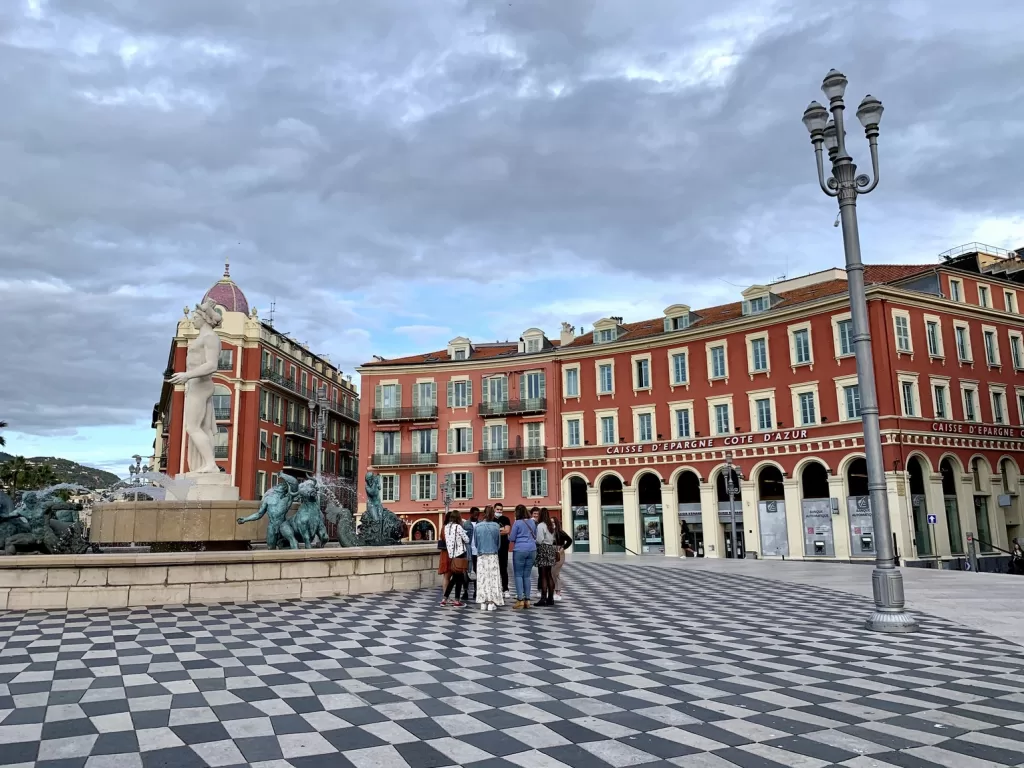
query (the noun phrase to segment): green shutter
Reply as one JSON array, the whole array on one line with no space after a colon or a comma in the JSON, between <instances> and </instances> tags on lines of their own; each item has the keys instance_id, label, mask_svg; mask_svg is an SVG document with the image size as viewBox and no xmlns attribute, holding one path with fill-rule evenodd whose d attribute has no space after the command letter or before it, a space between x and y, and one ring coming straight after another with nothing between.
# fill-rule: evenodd
<instances>
[{"instance_id":1,"label":"green shutter","mask_svg":"<svg viewBox=\"0 0 1024 768\"><path fill-rule=\"evenodd\" d=\"M503 402L507 402L509 398L508 385L508 375L504 375L499 378L500 382L501 396L500 400Z\"/></svg>"},{"instance_id":2,"label":"green shutter","mask_svg":"<svg viewBox=\"0 0 1024 768\"><path fill-rule=\"evenodd\" d=\"M374 436L375 440L375 447L374 452L379 455L383 453L383 440L384 436L382 432L375 432Z\"/></svg>"},{"instance_id":3,"label":"green shutter","mask_svg":"<svg viewBox=\"0 0 1024 768\"><path fill-rule=\"evenodd\" d=\"M527 394L526 384L527 382L527 375L522 372L519 376L519 396L521 401L525 401Z\"/></svg>"},{"instance_id":4,"label":"green shutter","mask_svg":"<svg viewBox=\"0 0 1024 768\"><path fill-rule=\"evenodd\" d=\"M375 407L380 408L382 404L382 385L378 384L375 387Z\"/></svg>"},{"instance_id":5,"label":"green shutter","mask_svg":"<svg viewBox=\"0 0 1024 768\"><path fill-rule=\"evenodd\" d=\"M411 477L410 500L414 501L419 501L418 490L418 474L412 474Z\"/></svg>"},{"instance_id":6,"label":"green shutter","mask_svg":"<svg viewBox=\"0 0 1024 768\"><path fill-rule=\"evenodd\" d=\"M546 373L542 371L539 375L540 382L540 398L546 398Z\"/></svg>"},{"instance_id":7,"label":"green shutter","mask_svg":"<svg viewBox=\"0 0 1024 768\"><path fill-rule=\"evenodd\" d=\"M547 469L540 470L541 474L541 494L544 498L548 496L548 473Z\"/></svg>"},{"instance_id":8,"label":"green shutter","mask_svg":"<svg viewBox=\"0 0 1024 768\"><path fill-rule=\"evenodd\" d=\"M437 452L439 447L438 438L438 428L431 429L431 446L430 444L431 452Z\"/></svg>"},{"instance_id":9,"label":"green shutter","mask_svg":"<svg viewBox=\"0 0 1024 768\"><path fill-rule=\"evenodd\" d=\"M394 502L400 501L401 493L400 494L401 479L401 475L395 475L394 478L393 490L394 492Z\"/></svg>"},{"instance_id":10,"label":"green shutter","mask_svg":"<svg viewBox=\"0 0 1024 768\"><path fill-rule=\"evenodd\" d=\"M529 477L528 470L522 470L521 474L522 478L522 496L524 499L529 497Z\"/></svg>"},{"instance_id":11,"label":"green shutter","mask_svg":"<svg viewBox=\"0 0 1024 768\"><path fill-rule=\"evenodd\" d=\"M466 379L466 400L467 406L472 406L473 402L473 387L471 379Z\"/></svg>"},{"instance_id":12,"label":"green shutter","mask_svg":"<svg viewBox=\"0 0 1024 768\"><path fill-rule=\"evenodd\" d=\"M432 401L428 404L432 407L437 407L437 386L436 382L431 382L431 392L430 399Z\"/></svg>"},{"instance_id":13,"label":"green shutter","mask_svg":"<svg viewBox=\"0 0 1024 768\"><path fill-rule=\"evenodd\" d=\"M481 402L485 404L490 402L489 398L490 394L489 381L491 380L488 378L482 378L482 387Z\"/></svg>"},{"instance_id":14,"label":"green shutter","mask_svg":"<svg viewBox=\"0 0 1024 768\"><path fill-rule=\"evenodd\" d=\"M670 318L666 317L664 320L664 332L668 332L672 330L671 324L672 322Z\"/></svg>"},{"instance_id":15,"label":"green shutter","mask_svg":"<svg viewBox=\"0 0 1024 768\"><path fill-rule=\"evenodd\" d=\"M448 381L447 386L447 407L452 408L454 404L454 381Z\"/></svg>"},{"instance_id":16,"label":"green shutter","mask_svg":"<svg viewBox=\"0 0 1024 768\"><path fill-rule=\"evenodd\" d=\"M473 472L466 472L466 495L467 499L472 499L474 494L473 485Z\"/></svg>"},{"instance_id":17,"label":"green shutter","mask_svg":"<svg viewBox=\"0 0 1024 768\"><path fill-rule=\"evenodd\" d=\"M394 385L395 389L395 407L402 407L402 386L403 385L399 384Z\"/></svg>"},{"instance_id":18,"label":"green shutter","mask_svg":"<svg viewBox=\"0 0 1024 768\"><path fill-rule=\"evenodd\" d=\"M452 454L454 451L454 428L449 427L447 431L447 453Z\"/></svg>"},{"instance_id":19,"label":"green shutter","mask_svg":"<svg viewBox=\"0 0 1024 768\"><path fill-rule=\"evenodd\" d=\"M502 427L502 445L499 447L504 450L508 450L508 427L505 423Z\"/></svg>"},{"instance_id":20,"label":"green shutter","mask_svg":"<svg viewBox=\"0 0 1024 768\"><path fill-rule=\"evenodd\" d=\"M483 432L482 445L482 449L486 451L489 450L489 433L490 431L488 425L485 423L482 428Z\"/></svg>"},{"instance_id":21,"label":"green shutter","mask_svg":"<svg viewBox=\"0 0 1024 768\"><path fill-rule=\"evenodd\" d=\"M467 429L467 438L466 449L469 453L473 451L473 428L471 424Z\"/></svg>"},{"instance_id":22,"label":"green shutter","mask_svg":"<svg viewBox=\"0 0 1024 768\"><path fill-rule=\"evenodd\" d=\"M430 499L432 500L437 498L437 477L436 473L430 473Z\"/></svg>"},{"instance_id":23,"label":"green shutter","mask_svg":"<svg viewBox=\"0 0 1024 768\"><path fill-rule=\"evenodd\" d=\"M413 385L412 396L412 404L413 408L419 407L421 403L420 402L420 387L418 383Z\"/></svg>"}]
</instances>

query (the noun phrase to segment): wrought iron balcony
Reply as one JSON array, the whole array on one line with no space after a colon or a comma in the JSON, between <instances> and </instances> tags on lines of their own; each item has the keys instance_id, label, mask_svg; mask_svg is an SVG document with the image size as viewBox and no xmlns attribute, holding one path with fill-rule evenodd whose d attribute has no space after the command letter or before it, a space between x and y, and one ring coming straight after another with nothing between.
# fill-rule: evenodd
<instances>
[{"instance_id":1,"label":"wrought iron balcony","mask_svg":"<svg viewBox=\"0 0 1024 768\"><path fill-rule=\"evenodd\" d=\"M328 400L327 405L328 409L342 417L356 423L359 423L359 412L358 408L348 407L344 407L340 400Z\"/></svg>"},{"instance_id":2,"label":"wrought iron balcony","mask_svg":"<svg viewBox=\"0 0 1024 768\"><path fill-rule=\"evenodd\" d=\"M275 385L298 395L307 400L314 398L315 394L314 390L304 387L297 382L277 372L270 368L262 366L260 376L261 380L270 382Z\"/></svg>"},{"instance_id":3,"label":"wrought iron balcony","mask_svg":"<svg viewBox=\"0 0 1024 768\"><path fill-rule=\"evenodd\" d=\"M218 371L232 371L234 368L234 360L227 361L223 360L218 360Z\"/></svg>"},{"instance_id":4,"label":"wrought iron balcony","mask_svg":"<svg viewBox=\"0 0 1024 768\"><path fill-rule=\"evenodd\" d=\"M498 401L480 402L478 413L482 417L497 417L511 415L521 415L547 412L547 401L545 397L536 397L538 398L513 399Z\"/></svg>"},{"instance_id":5,"label":"wrought iron balcony","mask_svg":"<svg viewBox=\"0 0 1024 768\"><path fill-rule=\"evenodd\" d=\"M348 440L342 440L338 443L340 451L351 453L356 453L356 445L354 441Z\"/></svg>"},{"instance_id":6,"label":"wrought iron balcony","mask_svg":"<svg viewBox=\"0 0 1024 768\"><path fill-rule=\"evenodd\" d=\"M376 422L421 421L428 421L435 420L438 415L438 408L435 404L431 406L397 407L388 407L374 408L372 412L372 419Z\"/></svg>"},{"instance_id":7,"label":"wrought iron balcony","mask_svg":"<svg viewBox=\"0 0 1024 768\"><path fill-rule=\"evenodd\" d=\"M430 466L438 464L438 455L435 451L428 453L373 454L371 464L377 467L419 466Z\"/></svg>"},{"instance_id":8,"label":"wrought iron balcony","mask_svg":"<svg viewBox=\"0 0 1024 768\"><path fill-rule=\"evenodd\" d=\"M231 416L231 411L230 407L215 407L214 410L215 419L219 421L223 421L230 420Z\"/></svg>"},{"instance_id":9,"label":"wrought iron balcony","mask_svg":"<svg viewBox=\"0 0 1024 768\"><path fill-rule=\"evenodd\" d=\"M543 461L547 459L546 446L530 446L524 447L517 447L480 450L478 457L479 463L505 463L539 461Z\"/></svg>"},{"instance_id":10,"label":"wrought iron balcony","mask_svg":"<svg viewBox=\"0 0 1024 768\"><path fill-rule=\"evenodd\" d=\"M228 458L228 446L214 446L214 454L216 459L224 459Z\"/></svg>"},{"instance_id":11,"label":"wrought iron balcony","mask_svg":"<svg viewBox=\"0 0 1024 768\"><path fill-rule=\"evenodd\" d=\"M283 464L287 468L299 469L313 472L314 464L313 460L293 455L285 455Z\"/></svg>"},{"instance_id":12,"label":"wrought iron balcony","mask_svg":"<svg viewBox=\"0 0 1024 768\"><path fill-rule=\"evenodd\" d=\"M288 421L286 424L286 433L291 433L306 437L311 439L315 438L315 432L312 427L293 421Z\"/></svg>"}]
</instances>

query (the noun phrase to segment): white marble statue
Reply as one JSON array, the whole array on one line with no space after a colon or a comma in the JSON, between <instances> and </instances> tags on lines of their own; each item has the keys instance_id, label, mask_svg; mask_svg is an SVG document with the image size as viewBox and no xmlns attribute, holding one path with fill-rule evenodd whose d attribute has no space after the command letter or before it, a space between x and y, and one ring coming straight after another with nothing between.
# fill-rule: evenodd
<instances>
[{"instance_id":1,"label":"white marble statue","mask_svg":"<svg viewBox=\"0 0 1024 768\"><path fill-rule=\"evenodd\" d=\"M220 473L214 454L214 444L216 428L212 398L214 391L213 374L217 371L221 342L215 329L221 325L222 316L211 298L197 306L191 317L193 326L199 331L198 336L187 344L186 370L172 375L169 379L171 384L186 384L184 403L184 424L188 439L188 474Z\"/></svg>"}]
</instances>

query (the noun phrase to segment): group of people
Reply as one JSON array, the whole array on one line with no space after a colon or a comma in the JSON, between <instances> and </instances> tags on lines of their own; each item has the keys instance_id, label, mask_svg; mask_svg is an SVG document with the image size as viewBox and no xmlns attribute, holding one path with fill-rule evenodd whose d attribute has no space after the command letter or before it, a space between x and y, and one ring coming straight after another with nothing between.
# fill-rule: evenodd
<instances>
[{"instance_id":1,"label":"group of people","mask_svg":"<svg viewBox=\"0 0 1024 768\"><path fill-rule=\"evenodd\" d=\"M440 560L438 572L444 579L444 591L440 605L460 607L469 601L470 584L475 586L473 598L483 611L494 611L509 598L509 553L511 553L515 602L512 609L530 609L534 566L538 569L537 583L540 599L534 606L553 606L561 597L559 577L566 550L573 545L572 538L562 530L559 519L550 515L549 509L535 507L528 511L524 505L516 505L514 523L504 514L503 505L499 503L485 508L474 507L469 510L469 519L464 521L459 510L451 510L447 515L439 542Z\"/></svg>"}]
</instances>

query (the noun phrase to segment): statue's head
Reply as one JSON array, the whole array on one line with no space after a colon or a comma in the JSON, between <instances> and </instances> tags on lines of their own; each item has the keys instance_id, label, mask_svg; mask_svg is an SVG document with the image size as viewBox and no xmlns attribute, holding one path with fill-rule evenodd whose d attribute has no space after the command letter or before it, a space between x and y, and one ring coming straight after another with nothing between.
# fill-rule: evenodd
<instances>
[{"instance_id":1,"label":"statue's head","mask_svg":"<svg viewBox=\"0 0 1024 768\"><path fill-rule=\"evenodd\" d=\"M37 502L38 498L38 493L35 491L27 491L22 494L21 501L25 506L32 506Z\"/></svg>"},{"instance_id":2,"label":"statue's head","mask_svg":"<svg viewBox=\"0 0 1024 768\"><path fill-rule=\"evenodd\" d=\"M298 493L304 498L311 500L315 499L317 496L317 487L315 479L307 479L299 484L298 489Z\"/></svg>"},{"instance_id":3,"label":"statue's head","mask_svg":"<svg viewBox=\"0 0 1024 768\"><path fill-rule=\"evenodd\" d=\"M192 317L193 324L200 328L203 324L208 325L213 328L217 328L222 324L223 318L221 311L217 308L213 299L208 298L196 307ZM197 318L199 322L197 325Z\"/></svg>"}]
</instances>

